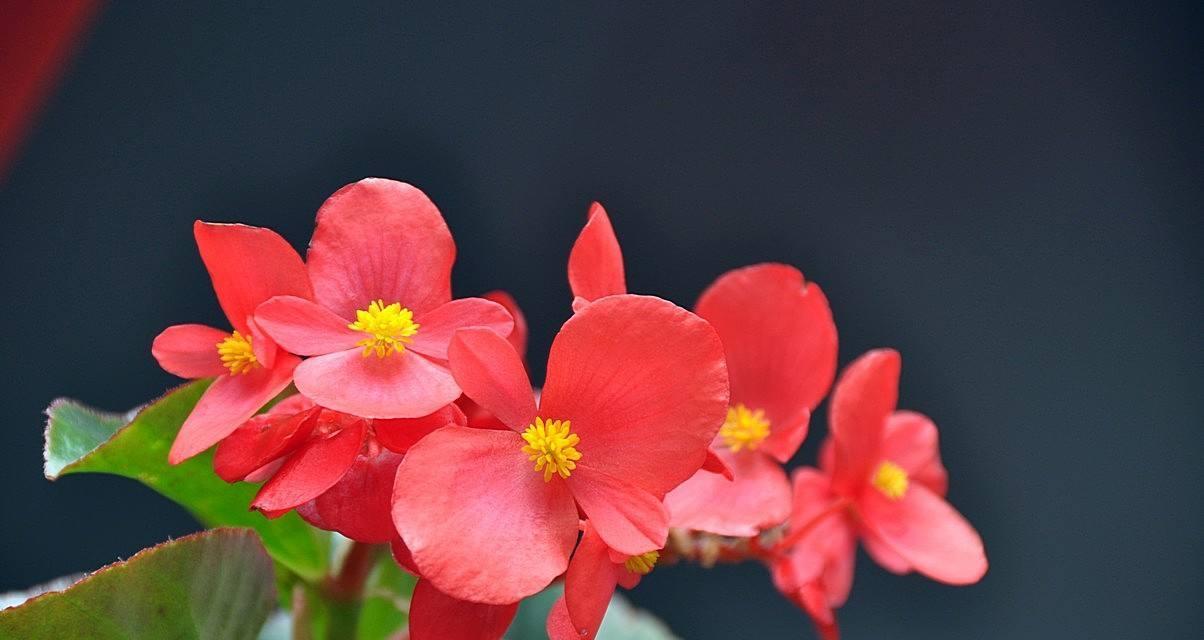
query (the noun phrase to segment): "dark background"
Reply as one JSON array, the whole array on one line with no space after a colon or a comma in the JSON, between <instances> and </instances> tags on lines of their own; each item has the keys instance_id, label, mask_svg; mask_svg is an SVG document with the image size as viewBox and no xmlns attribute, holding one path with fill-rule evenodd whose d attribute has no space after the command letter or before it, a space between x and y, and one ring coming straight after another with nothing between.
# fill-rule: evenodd
<instances>
[{"instance_id":1,"label":"dark background","mask_svg":"<svg viewBox=\"0 0 1204 640\"><path fill-rule=\"evenodd\" d=\"M323 197L364 175L405 179L428 191L446 216L460 248L454 283L461 296L503 287L515 293L532 323L531 364L540 372L555 328L570 314L565 259L591 198L607 204L626 252L630 287L688 304L725 269L768 259L796 263L829 294L841 333L841 363L874 346L894 346L904 354L902 404L935 417L952 480L951 499L982 532L993 567L981 585L960 589L888 574L860 556L854 595L841 614L848 638L1192 637L1204 623L1201 528L1204 524L1202 182L1200 6L1033 3L932 6L619 5L431 8L414 5L280 10L117 2L103 10L0 191L0 264L3 268L2 405L8 422L0 432L0 591L90 569L197 526L180 509L131 481L102 476L72 477L51 485L41 475L42 407L60 394L112 409L129 409L176 383L148 355L151 338L169 323L222 321L190 236L193 218L269 225L303 247ZM763 568L750 566L656 571L632 596L687 638L810 637L808 620L775 592ZM825 429L822 413L798 461L810 461Z\"/></svg>"}]
</instances>

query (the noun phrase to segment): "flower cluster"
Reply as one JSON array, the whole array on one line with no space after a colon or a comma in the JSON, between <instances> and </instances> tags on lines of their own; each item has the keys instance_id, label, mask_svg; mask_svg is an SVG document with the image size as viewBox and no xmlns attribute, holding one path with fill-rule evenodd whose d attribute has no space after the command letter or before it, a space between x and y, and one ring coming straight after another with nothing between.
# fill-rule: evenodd
<instances>
[{"instance_id":1,"label":"flower cluster","mask_svg":"<svg viewBox=\"0 0 1204 640\"><path fill-rule=\"evenodd\" d=\"M367 544L389 544L398 563L419 577L410 606L409 638L500 638L522 600L563 578L566 594L553 608L546 626L551 639L594 637L616 586L631 588L660 562L751 560L766 563L779 590L806 610L826 637L837 635L833 612L849 595L856 540L890 572L918 572L952 585L975 582L988 566L978 534L945 502L946 476L938 455L936 425L920 414L895 410L900 358L893 350L873 351L850 364L831 393L830 433L817 468L798 468L791 479L783 468L805 439L812 414L836 377L837 333L826 297L794 267L766 263L724 273L703 293L693 313L661 298L627 293L622 254L606 212L595 203L568 259L572 315L554 336L542 390L532 389L524 359L527 327L518 306L505 292L453 300L450 279L456 247L440 212L419 189L396 181L369 178L340 189L322 205L305 259L270 229L197 221L194 236L230 328L178 324L160 333L151 349L163 368L186 379L215 378L181 428L168 457L175 464L216 445L215 472L226 481L263 483L250 506L272 519L293 510L313 525Z\"/></svg>"}]
</instances>

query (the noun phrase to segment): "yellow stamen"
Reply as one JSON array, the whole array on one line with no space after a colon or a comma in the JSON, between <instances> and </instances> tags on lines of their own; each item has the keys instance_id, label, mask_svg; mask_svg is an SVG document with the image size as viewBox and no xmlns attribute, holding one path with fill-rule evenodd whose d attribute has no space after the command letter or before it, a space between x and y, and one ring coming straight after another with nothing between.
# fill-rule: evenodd
<instances>
[{"instance_id":1,"label":"yellow stamen","mask_svg":"<svg viewBox=\"0 0 1204 640\"><path fill-rule=\"evenodd\" d=\"M646 575L653 569L659 557L659 551L651 551L640 555L628 557L624 563L625 568L631 573Z\"/></svg>"},{"instance_id":2,"label":"yellow stamen","mask_svg":"<svg viewBox=\"0 0 1204 640\"><path fill-rule=\"evenodd\" d=\"M738 404L728 409L726 420L719 432L724 444L734 452L738 452L742 449L756 450L761 443L770 434L770 423L765 417L763 410L751 410L739 402Z\"/></svg>"},{"instance_id":3,"label":"yellow stamen","mask_svg":"<svg viewBox=\"0 0 1204 640\"><path fill-rule=\"evenodd\" d=\"M374 353L380 359L395 353L402 353L417 332L420 325L413 321L413 313L407 308L403 308L400 303L384 304L383 300L377 300L370 303L367 310L356 310L356 322L347 325L350 329L366 333L369 337L357 342L357 346L363 347L363 357Z\"/></svg>"},{"instance_id":4,"label":"yellow stamen","mask_svg":"<svg viewBox=\"0 0 1204 640\"><path fill-rule=\"evenodd\" d=\"M544 420L537 416L534 424L528 426L522 437L528 444L521 449L535 463L534 470L543 472L545 482L549 482L554 474L566 479L576 467L576 462L583 456L575 447L580 441L579 436L570 432L571 423L567 420Z\"/></svg>"},{"instance_id":5,"label":"yellow stamen","mask_svg":"<svg viewBox=\"0 0 1204 640\"><path fill-rule=\"evenodd\" d=\"M223 365L229 369L231 375L247 374L259 365L252 348L252 336L243 336L239 331L235 331L216 345L219 356Z\"/></svg>"},{"instance_id":6,"label":"yellow stamen","mask_svg":"<svg viewBox=\"0 0 1204 640\"><path fill-rule=\"evenodd\" d=\"M883 461L878 467L872 480L873 486L890 500L898 501L906 494L909 484L909 477L907 472L900 466L890 461Z\"/></svg>"}]
</instances>

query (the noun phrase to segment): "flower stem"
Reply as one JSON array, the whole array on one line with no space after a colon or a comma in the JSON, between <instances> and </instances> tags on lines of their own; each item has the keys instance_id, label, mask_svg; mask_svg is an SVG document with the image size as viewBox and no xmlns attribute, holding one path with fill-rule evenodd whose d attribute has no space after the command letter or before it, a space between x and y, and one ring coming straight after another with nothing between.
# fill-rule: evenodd
<instances>
[{"instance_id":1,"label":"flower stem","mask_svg":"<svg viewBox=\"0 0 1204 640\"><path fill-rule=\"evenodd\" d=\"M842 498L833 502L827 507L815 515L802 526L792 530L784 537L774 545L774 550L780 552L799 542L811 532L823 521L832 515L847 508L850 504L848 500Z\"/></svg>"},{"instance_id":2,"label":"flower stem","mask_svg":"<svg viewBox=\"0 0 1204 640\"><path fill-rule=\"evenodd\" d=\"M358 624L365 583L372 570L381 546L356 542L352 545L345 558L338 574L327 579L322 586L322 594L328 605L330 614L327 636L331 640L355 637Z\"/></svg>"}]
</instances>

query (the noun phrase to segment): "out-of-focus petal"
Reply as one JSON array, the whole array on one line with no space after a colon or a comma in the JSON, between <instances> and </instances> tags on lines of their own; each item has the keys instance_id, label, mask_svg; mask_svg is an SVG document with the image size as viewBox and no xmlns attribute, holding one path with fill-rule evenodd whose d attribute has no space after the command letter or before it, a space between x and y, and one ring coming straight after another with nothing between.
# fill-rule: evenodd
<instances>
[{"instance_id":1,"label":"out-of-focus petal","mask_svg":"<svg viewBox=\"0 0 1204 640\"><path fill-rule=\"evenodd\" d=\"M978 581L986 572L988 565L981 538L965 518L944 500L921 484L911 484L900 500L892 500L872 489L867 489L859 505L865 524L887 545L908 562L917 571L935 580L954 585L971 584Z\"/></svg>"},{"instance_id":2,"label":"out-of-focus petal","mask_svg":"<svg viewBox=\"0 0 1204 640\"><path fill-rule=\"evenodd\" d=\"M514 328L508 339L520 357L525 357L528 337L528 326L525 316L517 302L508 292L501 290L496 290L484 294L480 297L502 305L512 317L514 324Z\"/></svg>"},{"instance_id":3,"label":"out-of-focus petal","mask_svg":"<svg viewBox=\"0 0 1204 640\"><path fill-rule=\"evenodd\" d=\"M352 540L368 544L386 543L396 536L391 517L391 496L397 467L403 456L387 451L382 451L375 455L360 454L335 485L312 500L297 507L298 514L316 527L330 531L335 531Z\"/></svg>"},{"instance_id":4,"label":"out-of-focus petal","mask_svg":"<svg viewBox=\"0 0 1204 640\"><path fill-rule=\"evenodd\" d=\"M784 464L792 458L804 440L808 432L810 417L810 409L802 408L794 416L771 425L770 435L762 442L758 450L770 456Z\"/></svg>"},{"instance_id":5,"label":"out-of-focus petal","mask_svg":"<svg viewBox=\"0 0 1204 640\"><path fill-rule=\"evenodd\" d=\"M789 517L791 508L791 490L786 474L778 464L768 457L757 452L747 451L733 453L724 448L717 452L734 475L731 481L712 473L701 471L668 494L664 500L670 512L671 527L701 531L727 536L750 537L758 534L761 530L781 524Z\"/></svg>"},{"instance_id":6,"label":"out-of-focus petal","mask_svg":"<svg viewBox=\"0 0 1204 640\"><path fill-rule=\"evenodd\" d=\"M909 475L910 481L923 484L938 495L944 496L947 490L948 481L947 473L940 460L937 427L927 416L911 411L897 411L888 418L883 438L881 457L902 467Z\"/></svg>"},{"instance_id":7,"label":"out-of-focus petal","mask_svg":"<svg viewBox=\"0 0 1204 640\"><path fill-rule=\"evenodd\" d=\"M535 418L536 409L533 391L520 357L506 340L491 330L475 328L457 331L449 349L449 365L457 383L467 396L510 428L520 432Z\"/></svg>"},{"instance_id":8,"label":"out-of-focus petal","mask_svg":"<svg viewBox=\"0 0 1204 640\"><path fill-rule=\"evenodd\" d=\"M566 569L578 533L577 508L564 481L545 482L521 451L523 440L511 431L447 427L425 437L408 451L398 470L393 495L392 519L422 576L447 595L477 602L505 605L540 591Z\"/></svg>"},{"instance_id":9,"label":"out-of-focus petal","mask_svg":"<svg viewBox=\"0 0 1204 640\"><path fill-rule=\"evenodd\" d=\"M391 554L398 565L413 575L418 576L419 572L413 561L412 555L408 548L399 536L395 534L390 541L390 548Z\"/></svg>"},{"instance_id":10,"label":"out-of-focus petal","mask_svg":"<svg viewBox=\"0 0 1204 640\"><path fill-rule=\"evenodd\" d=\"M244 423L218 444L213 463L216 474L229 483L242 480L254 471L291 452L302 444L312 432L321 410L316 407L287 416L272 413L256 416Z\"/></svg>"},{"instance_id":11,"label":"out-of-focus petal","mask_svg":"<svg viewBox=\"0 0 1204 640\"><path fill-rule=\"evenodd\" d=\"M366 423L361 419L344 419L329 433L316 435L290 457L277 473L262 487L252 502L252 507L269 514L286 511L315 498L334 486L344 475L352 465L362 446L366 430ZM317 429L330 428L331 424L323 422L331 412L323 412L318 421Z\"/></svg>"},{"instance_id":12,"label":"out-of-focus petal","mask_svg":"<svg viewBox=\"0 0 1204 640\"><path fill-rule=\"evenodd\" d=\"M383 446L395 452L404 453L424 436L440 428L450 425L466 426L468 422L465 415L454 402L429 415L417 418L377 419L372 422L373 430L377 441Z\"/></svg>"},{"instance_id":13,"label":"out-of-focus petal","mask_svg":"<svg viewBox=\"0 0 1204 640\"><path fill-rule=\"evenodd\" d=\"M818 285L805 282L802 273L789 265L766 263L729 271L718 278L701 296L696 307L697 313L712 324L724 343L731 382L731 401L765 411L774 429L780 422L795 420L801 409L813 410L828 391L835 373L837 350L837 332L827 300Z\"/></svg>"},{"instance_id":14,"label":"out-of-focus petal","mask_svg":"<svg viewBox=\"0 0 1204 640\"><path fill-rule=\"evenodd\" d=\"M419 580L410 601L409 640L499 640L511 623L517 611L518 603L498 605L483 604L456 599L440 591L428 580Z\"/></svg>"},{"instance_id":15,"label":"out-of-focus petal","mask_svg":"<svg viewBox=\"0 0 1204 640\"><path fill-rule=\"evenodd\" d=\"M239 427L288 386L299 359L283 353L272 369L260 367L244 374L219 376L208 388L181 427L169 453L169 463L177 464L211 447Z\"/></svg>"},{"instance_id":16,"label":"out-of-focus petal","mask_svg":"<svg viewBox=\"0 0 1204 640\"><path fill-rule=\"evenodd\" d=\"M465 328L483 328L491 331L506 339L514 329L514 320L506 309L497 303L480 298L464 298L451 301L415 318L420 327L409 346L412 350L435 359L444 360L448 359L448 345L457 330Z\"/></svg>"},{"instance_id":17,"label":"out-of-focus petal","mask_svg":"<svg viewBox=\"0 0 1204 640\"><path fill-rule=\"evenodd\" d=\"M664 546L668 531L668 514L660 499L639 487L627 481L594 469L587 465L579 464L567 481L574 497L591 524L592 528L608 547L626 555L636 555L660 549Z\"/></svg>"},{"instance_id":18,"label":"out-of-focus petal","mask_svg":"<svg viewBox=\"0 0 1204 640\"><path fill-rule=\"evenodd\" d=\"M293 353L306 356L319 355L355 348L357 343L364 337L362 333L350 329L348 320L337 315L319 304L294 296L279 296L267 300L256 309L256 323L284 349Z\"/></svg>"},{"instance_id":19,"label":"out-of-focus petal","mask_svg":"<svg viewBox=\"0 0 1204 640\"><path fill-rule=\"evenodd\" d=\"M863 527L861 534L861 541L868 555L880 566L890 572L901 575L911 572L912 568L909 562L897 553L886 543L880 540L876 533Z\"/></svg>"},{"instance_id":20,"label":"out-of-focus petal","mask_svg":"<svg viewBox=\"0 0 1204 640\"><path fill-rule=\"evenodd\" d=\"M607 546L588 523L566 571L564 598L570 619L578 637L593 637L600 626L617 584L617 565L611 561Z\"/></svg>"},{"instance_id":21,"label":"out-of-focus petal","mask_svg":"<svg viewBox=\"0 0 1204 640\"><path fill-rule=\"evenodd\" d=\"M368 418L404 418L425 416L454 401L460 394L460 389L445 366L433 362L418 354L406 352L381 358L371 355L366 356L358 349L311 357L296 368L295 381L298 390L322 406L339 411Z\"/></svg>"},{"instance_id":22,"label":"out-of-focus petal","mask_svg":"<svg viewBox=\"0 0 1204 640\"><path fill-rule=\"evenodd\" d=\"M881 444L886 421L896 407L900 366L900 355L892 349L880 349L866 353L847 366L834 389L829 409L830 432L835 444L835 456L833 481L836 490L847 495L855 494L867 481L874 467L880 462Z\"/></svg>"},{"instance_id":23,"label":"out-of-focus petal","mask_svg":"<svg viewBox=\"0 0 1204 640\"><path fill-rule=\"evenodd\" d=\"M208 223L197 220L194 226L194 234L201 257L210 275L217 298L231 325L246 335L250 332L247 321L258 305L274 296L287 295L310 299L312 292L305 267L300 257L292 246L274 231L246 225Z\"/></svg>"},{"instance_id":24,"label":"out-of-focus petal","mask_svg":"<svg viewBox=\"0 0 1204 640\"><path fill-rule=\"evenodd\" d=\"M540 416L552 419L568 419L580 440L579 450L586 465L632 483L659 497L694 474L707 459L707 449L725 418L729 398L722 346L713 329L701 318L662 299L647 296L621 295L598 299L568 320L555 338L549 356L547 380L542 393Z\"/></svg>"},{"instance_id":25,"label":"out-of-focus petal","mask_svg":"<svg viewBox=\"0 0 1204 640\"><path fill-rule=\"evenodd\" d=\"M152 345L152 354L162 368L172 374L183 378L194 379L220 376L229 372L219 357L217 347L229 334L218 329L198 324L183 324L169 327L157 336Z\"/></svg>"},{"instance_id":26,"label":"out-of-focus petal","mask_svg":"<svg viewBox=\"0 0 1204 640\"><path fill-rule=\"evenodd\" d=\"M718 455L712 447L708 451L707 457L702 467L702 470L719 475L729 481L734 480L734 474L723 458Z\"/></svg>"},{"instance_id":27,"label":"out-of-focus petal","mask_svg":"<svg viewBox=\"0 0 1204 640\"><path fill-rule=\"evenodd\" d=\"M455 256L454 242L440 212L424 193L411 185L386 179L368 178L344 187L328 198L318 211L317 224L307 256L308 268L317 301L343 318L355 318L355 310L367 308L371 301L383 300L385 304L399 303L418 316L451 300L450 275Z\"/></svg>"},{"instance_id":28,"label":"out-of-focus petal","mask_svg":"<svg viewBox=\"0 0 1204 640\"><path fill-rule=\"evenodd\" d=\"M601 204L596 202L591 205L586 223L574 244L570 254L568 266L568 278L573 295L591 301L606 296L627 293L622 253L609 218Z\"/></svg>"}]
</instances>

